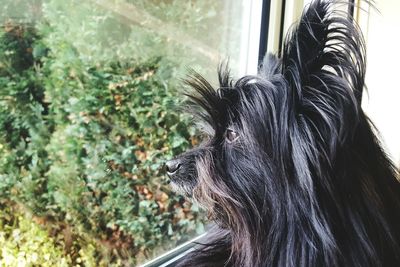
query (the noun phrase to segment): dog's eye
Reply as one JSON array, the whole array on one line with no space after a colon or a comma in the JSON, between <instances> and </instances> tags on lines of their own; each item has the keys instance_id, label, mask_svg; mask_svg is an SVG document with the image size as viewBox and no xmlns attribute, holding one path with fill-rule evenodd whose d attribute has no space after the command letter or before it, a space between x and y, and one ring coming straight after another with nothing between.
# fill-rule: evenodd
<instances>
[{"instance_id":1,"label":"dog's eye","mask_svg":"<svg viewBox=\"0 0 400 267\"><path fill-rule=\"evenodd\" d=\"M239 137L238 133L230 129L227 129L226 134L226 138L228 142L233 142Z\"/></svg>"}]
</instances>

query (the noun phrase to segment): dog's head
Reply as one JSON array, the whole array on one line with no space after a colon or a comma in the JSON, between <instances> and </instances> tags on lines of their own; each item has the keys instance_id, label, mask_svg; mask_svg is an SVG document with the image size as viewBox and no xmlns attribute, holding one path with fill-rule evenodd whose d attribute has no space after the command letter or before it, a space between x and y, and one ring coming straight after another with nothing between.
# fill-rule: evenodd
<instances>
[{"instance_id":1,"label":"dog's head","mask_svg":"<svg viewBox=\"0 0 400 267\"><path fill-rule=\"evenodd\" d=\"M308 195L313 188L313 173L321 170L310 168L315 165L319 166L331 163L334 159L336 150L351 134L357 119L357 92L363 87L364 69L364 47L362 39L355 27L349 19L331 10L331 3L314 1L312 5L305 11L299 23L287 37L281 59L273 55L267 55L257 76L246 76L233 82L226 67L219 67L219 88L215 89L200 74L194 73L185 82L196 91L188 96L190 109L197 119L197 124L204 137L202 144L166 163L167 172L175 189L185 195L192 197L225 218L235 213L257 213L254 219L266 213L277 210L283 204L273 201L287 195L286 188L290 184L303 188Z\"/></svg>"},{"instance_id":2,"label":"dog's head","mask_svg":"<svg viewBox=\"0 0 400 267\"><path fill-rule=\"evenodd\" d=\"M285 125L279 125L282 121L286 121L288 114L284 103L288 101L284 81L280 72L280 61L271 55L265 63L271 72L268 77L246 76L234 83L229 76L229 70L221 67L219 71L219 88L215 89L202 77L195 73L185 82L197 92L189 96L189 109L196 118L197 125L202 134L203 142L197 147L167 162L167 171L173 186L178 192L191 197L205 207L214 218L229 225L229 216L235 216L233 212L249 212L248 207L255 211L266 201L265 197L266 191L275 188L270 183L275 183L276 170L277 150L281 146L277 143L282 141L282 136L278 136L280 129ZM272 195L273 191L267 194Z\"/></svg>"},{"instance_id":3,"label":"dog's head","mask_svg":"<svg viewBox=\"0 0 400 267\"><path fill-rule=\"evenodd\" d=\"M334 167L338 150L352 140L359 116L358 94L363 87L365 67L364 60L364 43L357 28L349 18L333 10L332 2L314 1L303 14L299 23L286 38L282 56L267 55L257 76L246 76L233 83L226 67L219 70L219 87L215 89L203 78L195 72L186 82L196 92L189 95L191 108L205 137L201 145L167 162L167 171L173 186L178 192L191 197L207 209L213 219L225 227L232 230L233 239L239 240L236 250L241 250L250 258L257 259L257 251L245 251L242 247L253 247L248 242L265 242L258 239L281 225L287 225L290 220L299 227L311 228L324 239L329 246L330 231L317 229L324 219L318 208L319 194L332 194L331 172ZM310 217L311 222L304 226L304 217Z\"/></svg>"}]
</instances>

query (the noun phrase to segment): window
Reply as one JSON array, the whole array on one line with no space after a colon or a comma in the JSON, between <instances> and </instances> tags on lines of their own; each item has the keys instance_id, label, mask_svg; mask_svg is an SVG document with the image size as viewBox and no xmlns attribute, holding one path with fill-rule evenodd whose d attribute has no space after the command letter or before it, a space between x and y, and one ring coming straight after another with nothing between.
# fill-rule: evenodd
<instances>
[{"instance_id":1,"label":"window","mask_svg":"<svg viewBox=\"0 0 400 267\"><path fill-rule=\"evenodd\" d=\"M366 81L367 89L363 96L363 108L377 128L384 147L391 158L397 166L400 166L400 124L395 122L400 112L398 101L400 98L400 92L397 82L397 63L400 59L399 54L395 52L397 48L397 42L398 38L396 33L400 24L400 20L396 12L400 7L400 3L393 1L375 1L374 6L369 6L364 2L360 8L355 9L355 17L359 24L362 30L366 41L367 49L367 66Z\"/></svg>"},{"instance_id":2,"label":"window","mask_svg":"<svg viewBox=\"0 0 400 267\"><path fill-rule=\"evenodd\" d=\"M8 250L4 259L8 264L69 265L76 264L99 266L120 266L141 264L205 232L204 217L198 209L170 191L162 169L165 159L183 151L196 142L187 119L177 111L179 87L189 68L196 70L212 81L216 81L216 69L221 61L228 60L234 76L257 72L262 6L262 1L250 1L104 0L86 0L82 1L46 0L14 1L3 0L0 12L0 86L2 90L0 101L0 149L3 156L0 163L1 227L1 242ZM35 246L28 245L36 235L42 236L45 241L37 241ZM45 242L51 245L41 246Z\"/></svg>"}]
</instances>

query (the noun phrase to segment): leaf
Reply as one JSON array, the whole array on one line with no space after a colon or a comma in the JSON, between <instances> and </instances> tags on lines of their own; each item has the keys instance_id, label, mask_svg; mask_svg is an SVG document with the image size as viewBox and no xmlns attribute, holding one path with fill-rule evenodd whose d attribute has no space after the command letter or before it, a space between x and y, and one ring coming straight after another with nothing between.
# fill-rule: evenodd
<instances>
[{"instance_id":1,"label":"leaf","mask_svg":"<svg viewBox=\"0 0 400 267\"><path fill-rule=\"evenodd\" d=\"M36 43L36 44L33 48L32 54L35 59L39 59L44 56L45 56L48 50L48 49L43 43L39 42L40 43Z\"/></svg>"},{"instance_id":2,"label":"leaf","mask_svg":"<svg viewBox=\"0 0 400 267\"><path fill-rule=\"evenodd\" d=\"M180 146L186 142L186 140L180 136L179 135L175 135L172 137L172 141L171 144L172 148L176 148Z\"/></svg>"}]
</instances>

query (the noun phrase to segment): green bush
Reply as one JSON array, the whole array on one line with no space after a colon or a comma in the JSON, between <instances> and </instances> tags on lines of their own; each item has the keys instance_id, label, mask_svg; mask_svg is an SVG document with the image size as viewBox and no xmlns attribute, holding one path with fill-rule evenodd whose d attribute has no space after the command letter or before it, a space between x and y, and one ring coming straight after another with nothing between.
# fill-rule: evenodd
<instances>
[{"instance_id":1,"label":"green bush","mask_svg":"<svg viewBox=\"0 0 400 267\"><path fill-rule=\"evenodd\" d=\"M29 216L25 216L12 214L11 209L2 207L4 208L0 212L0 245L1 249L0 254L0 266L20 267L21 266L35 266L50 267L57 266L62 267L71 265L71 261L68 255L64 255L62 247L56 243L54 239L50 237L47 232L40 227L37 223L33 222Z\"/></svg>"},{"instance_id":2,"label":"green bush","mask_svg":"<svg viewBox=\"0 0 400 267\"><path fill-rule=\"evenodd\" d=\"M167 249L187 240L189 236L203 231L202 219L195 206L191 206L170 191L162 171L163 161L191 146L188 140L195 142L193 129L187 126L188 120L172 108L177 105L175 80L178 64L162 54L128 58L105 56L97 62L90 59L90 54L100 52L95 49L83 55L81 44L70 42L63 35L69 33L56 28L65 25L61 16L55 24L56 9L66 5L66 1L50 1L44 8L45 20L36 25L7 22L0 31L0 147L0 204L19 207L14 215L10 210L2 211L16 223L9 229L2 220L0 240L2 245L0 261L6 262L10 255L25 255L11 260L29 260L27 256L45 260L50 255L55 264L94 266L118 266L135 264L152 256L161 249ZM22 208L29 210L36 219L46 222L39 226L35 226L17 211ZM6 236L11 232L20 231L24 237L14 246ZM39 250L26 253L32 241ZM60 245L52 248L54 242Z\"/></svg>"}]
</instances>

